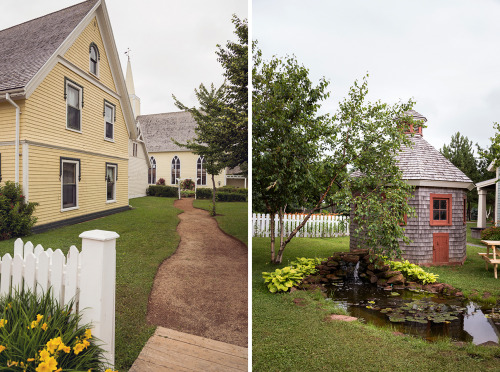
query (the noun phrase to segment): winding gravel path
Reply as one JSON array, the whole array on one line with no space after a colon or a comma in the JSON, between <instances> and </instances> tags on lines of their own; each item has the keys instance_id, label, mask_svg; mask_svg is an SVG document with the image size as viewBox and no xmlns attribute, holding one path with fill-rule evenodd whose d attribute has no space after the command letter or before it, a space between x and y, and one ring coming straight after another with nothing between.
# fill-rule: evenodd
<instances>
[{"instance_id":1,"label":"winding gravel path","mask_svg":"<svg viewBox=\"0 0 500 372\"><path fill-rule=\"evenodd\" d=\"M177 230L181 238L177 251L161 264L156 275L149 300L147 319L152 324L244 347L248 347L248 251L247 246L220 230L216 221L207 211L192 207L193 199L181 199L174 202L175 207L185 211L179 215L180 221Z\"/></svg>"}]
</instances>

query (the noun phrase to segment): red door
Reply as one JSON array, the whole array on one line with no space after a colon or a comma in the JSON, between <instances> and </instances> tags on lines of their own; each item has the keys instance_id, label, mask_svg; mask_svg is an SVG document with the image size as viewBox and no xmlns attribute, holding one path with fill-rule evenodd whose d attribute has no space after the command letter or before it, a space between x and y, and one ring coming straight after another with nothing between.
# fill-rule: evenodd
<instances>
[{"instance_id":1,"label":"red door","mask_svg":"<svg viewBox=\"0 0 500 372\"><path fill-rule=\"evenodd\" d=\"M445 263L449 263L449 233L433 233L433 264Z\"/></svg>"}]
</instances>

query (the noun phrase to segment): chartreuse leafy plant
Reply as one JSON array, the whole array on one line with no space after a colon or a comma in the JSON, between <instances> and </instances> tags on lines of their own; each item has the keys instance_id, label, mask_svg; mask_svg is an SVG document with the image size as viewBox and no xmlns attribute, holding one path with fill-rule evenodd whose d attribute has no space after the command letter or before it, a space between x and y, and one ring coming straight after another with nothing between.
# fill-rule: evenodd
<instances>
[{"instance_id":1,"label":"chartreuse leafy plant","mask_svg":"<svg viewBox=\"0 0 500 372\"><path fill-rule=\"evenodd\" d=\"M0 370L48 372L55 371L103 371L107 367L101 362L103 350L99 347L99 341L95 339L89 326L79 326L80 316L71 312L74 303L70 303L65 306L60 306L53 298L50 290L43 295L37 295L28 291L22 291L0 298Z\"/></svg>"},{"instance_id":2,"label":"chartreuse leafy plant","mask_svg":"<svg viewBox=\"0 0 500 372\"><path fill-rule=\"evenodd\" d=\"M430 284L435 283L439 275L427 272L419 266L411 263L407 260L403 260L401 261L387 261L391 268L391 270L400 271L406 278L410 280L419 282L423 284Z\"/></svg>"},{"instance_id":3,"label":"chartreuse leafy plant","mask_svg":"<svg viewBox=\"0 0 500 372\"><path fill-rule=\"evenodd\" d=\"M317 272L316 265L320 263L323 260L319 258L304 258L302 257L292 261L290 266L287 266L281 269L277 269L273 272L263 272L262 275L266 284L270 292L274 293L279 292L287 292L292 287L298 284L307 276Z\"/></svg>"},{"instance_id":4,"label":"chartreuse leafy plant","mask_svg":"<svg viewBox=\"0 0 500 372\"><path fill-rule=\"evenodd\" d=\"M29 234L33 226L38 219L32 215L38 203L26 202L25 197L22 193L21 187L13 182L7 181L4 186L0 186L0 240L5 240L14 237L24 236Z\"/></svg>"}]
</instances>

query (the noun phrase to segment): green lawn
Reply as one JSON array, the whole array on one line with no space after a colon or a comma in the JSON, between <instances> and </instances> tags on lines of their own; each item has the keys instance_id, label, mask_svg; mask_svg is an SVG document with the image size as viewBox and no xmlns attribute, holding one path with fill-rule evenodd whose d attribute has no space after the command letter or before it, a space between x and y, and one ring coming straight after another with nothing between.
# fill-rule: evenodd
<instances>
[{"instance_id":1,"label":"green lawn","mask_svg":"<svg viewBox=\"0 0 500 372\"><path fill-rule=\"evenodd\" d=\"M221 229L228 234L237 238L248 246L248 202L216 202L216 219ZM196 199L193 204L195 207L211 211L211 200Z\"/></svg>"},{"instance_id":2,"label":"green lawn","mask_svg":"<svg viewBox=\"0 0 500 372\"><path fill-rule=\"evenodd\" d=\"M472 238L471 236L471 232L470 228L472 227L476 227L477 225L477 221L469 221L471 222L467 222L467 243L482 245L481 240L481 239ZM493 226L493 224L489 223L487 223L487 227Z\"/></svg>"},{"instance_id":3,"label":"green lawn","mask_svg":"<svg viewBox=\"0 0 500 372\"><path fill-rule=\"evenodd\" d=\"M429 343L417 338L393 335L390 329L377 328L357 322L350 323L340 322L325 322L325 316L333 311L324 307L320 302L313 300L314 296L303 292L280 294L270 294L264 285L261 275L263 271L272 271L275 267L269 263L269 238L253 238L253 283L252 296L253 352L253 371L321 371L325 370L352 371L478 371L500 370L500 348L477 347L471 344L460 347L449 342ZM283 266L296 257L328 257L332 252L348 250L349 237L331 239L296 238L286 247ZM292 300L298 297L304 297L306 306L297 306ZM440 279L445 280L450 276L444 271Z\"/></svg>"},{"instance_id":4,"label":"green lawn","mask_svg":"<svg viewBox=\"0 0 500 372\"><path fill-rule=\"evenodd\" d=\"M149 295L158 266L175 251L179 242L179 237L176 232L176 228L179 221L177 215L180 211L173 207L174 198L165 198L145 197L130 200L133 210L78 224L23 238L25 242L29 240L35 245L40 244L45 248L61 249L65 254L71 245L75 245L81 250L81 239L77 236L84 231L95 229L115 231L121 236L117 241L117 277L116 300L116 368L123 372L130 367L156 327L146 324L146 314ZM0 254L13 253L13 240L0 242Z\"/></svg>"}]
</instances>

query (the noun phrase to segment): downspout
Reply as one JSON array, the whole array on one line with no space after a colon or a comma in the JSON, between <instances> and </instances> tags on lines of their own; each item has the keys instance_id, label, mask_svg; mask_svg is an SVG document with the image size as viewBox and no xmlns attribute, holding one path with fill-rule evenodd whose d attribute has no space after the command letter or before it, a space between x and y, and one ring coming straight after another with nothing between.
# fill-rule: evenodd
<instances>
[{"instance_id":1,"label":"downspout","mask_svg":"<svg viewBox=\"0 0 500 372\"><path fill-rule=\"evenodd\" d=\"M10 94L6 92L6 100L12 105L16 108L16 129L15 150L15 182L18 186L19 182L19 156L20 134L20 107L10 98Z\"/></svg>"}]
</instances>

